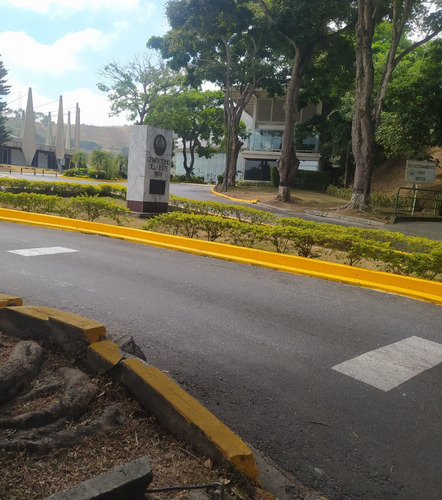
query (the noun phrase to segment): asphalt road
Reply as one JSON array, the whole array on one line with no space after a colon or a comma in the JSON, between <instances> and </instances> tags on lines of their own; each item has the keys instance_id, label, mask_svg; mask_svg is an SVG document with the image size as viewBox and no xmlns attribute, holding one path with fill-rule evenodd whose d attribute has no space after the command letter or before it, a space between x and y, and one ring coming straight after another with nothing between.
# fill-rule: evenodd
<instances>
[{"instance_id":1,"label":"asphalt road","mask_svg":"<svg viewBox=\"0 0 442 500\"><path fill-rule=\"evenodd\" d=\"M20 295L26 304L47 305L96 319L105 325L112 340L131 334L145 353L149 362L168 372L193 395L241 436L311 487L317 488L330 499L439 499L442 488L441 394L442 357L428 369L428 357L440 355L442 309L438 306L393 295L331 282L105 238L0 222L0 291ZM75 251L45 255L25 256L11 251L60 246ZM377 372L369 374L358 356L376 357L379 348L385 347ZM337 365L352 360L359 363L351 376L338 370ZM378 382L393 384L389 389L376 387ZM407 355L398 365L395 355ZM401 383L402 367L407 373Z\"/></svg>"}]
</instances>

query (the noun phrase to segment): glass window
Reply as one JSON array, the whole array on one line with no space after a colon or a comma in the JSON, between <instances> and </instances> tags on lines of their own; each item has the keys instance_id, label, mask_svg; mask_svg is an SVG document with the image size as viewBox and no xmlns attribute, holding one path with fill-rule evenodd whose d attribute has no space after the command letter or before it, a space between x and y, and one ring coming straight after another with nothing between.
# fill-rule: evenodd
<instances>
[{"instance_id":1,"label":"glass window","mask_svg":"<svg viewBox=\"0 0 442 500\"><path fill-rule=\"evenodd\" d=\"M271 166L277 165L275 160L256 159L257 160L245 159L245 168L244 179L247 180L266 181L270 181L270 170Z\"/></svg>"}]
</instances>

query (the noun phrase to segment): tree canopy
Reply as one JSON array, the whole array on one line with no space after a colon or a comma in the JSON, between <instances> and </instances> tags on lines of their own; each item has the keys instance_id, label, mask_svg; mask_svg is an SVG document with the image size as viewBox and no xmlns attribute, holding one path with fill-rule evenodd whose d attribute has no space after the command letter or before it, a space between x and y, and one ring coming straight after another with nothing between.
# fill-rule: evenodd
<instances>
[{"instance_id":1,"label":"tree canopy","mask_svg":"<svg viewBox=\"0 0 442 500\"><path fill-rule=\"evenodd\" d=\"M284 134L283 139L281 157L278 163L280 181L278 199L282 201L290 201L290 186L299 166L299 160L296 154L294 136L296 113L299 108L299 95L304 82L305 74L314 61L317 53L334 49L332 42L342 35L351 24L353 20L353 11L350 3L344 0L323 0L319 1L301 0L290 2L286 0L257 1L269 25L269 39L273 49L290 63L291 73L286 92Z\"/></svg>"},{"instance_id":2,"label":"tree canopy","mask_svg":"<svg viewBox=\"0 0 442 500\"><path fill-rule=\"evenodd\" d=\"M263 88L276 87L282 81L286 81L285 65L277 60L276 56L267 43L267 31L256 23L254 3L241 0L170 0L166 6L166 13L171 29L162 37L153 37L148 42L148 46L159 50L172 69L187 68L187 82L197 86L203 81L211 82L224 90L224 119L226 126L226 134L230 139L230 146L227 152L229 160L228 174L229 184L234 184L238 154L243 143L239 132L242 113L258 87Z\"/></svg>"},{"instance_id":3,"label":"tree canopy","mask_svg":"<svg viewBox=\"0 0 442 500\"><path fill-rule=\"evenodd\" d=\"M353 194L348 207L354 209L363 209L369 205L370 185L375 158L376 134L380 124L383 107L389 85L394 71L402 60L413 50L434 38L442 30L442 19L441 0L426 1L412 0L357 0L358 18L355 31L356 43L356 60L355 99L352 118L352 145L355 167ZM377 26L386 20L391 26L388 48L382 70L377 77L375 70L374 34ZM401 43L404 33L417 31L418 40L404 48Z\"/></svg>"},{"instance_id":4,"label":"tree canopy","mask_svg":"<svg viewBox=\"0 0 442 500\"><path fill-rule=\"evenodd\" d=\"M148 110L145 120L145 124L172 130L181 140L183 151L184 167L187 177L191 176L194 166L195 154L201 157L209 158L218 151L216 146L221 142L224 131L223 122L223 93L219 91L201 91L193 89L184 89L176 93L158 96L153 106Z\"/></svg>"},{"instance_id":5,"label":"tree canopy","mask_svg":"<svg viewBox=\"0 0 442 500\"><path fill-rule=\"evenodd\" d=\"M377 140L384 149L386 156L392 158L410 158L418 160L424 160L429 158L431 147L442 146L442 40L437 39L409 54L398 66L388 89L379 127L377 133Z\"/></svg>"},{"instance_id":6,"label":"tree canopy","mask_svg":"<svg viewBox=\"0 0 442 500\"><path fill-rule=\"evenodd\" d=\"M99 71L99 75L108 80L108 84L102 83L96 84L100 90L107 93L111 103L111 111L110 116L114 116L124 112L128 112L128 118L138 124L142 124L152 100L159 94L164 93L175 86L181 77L167 67L160 57L155 61L152 53L145 53L140 55L136 55L124 66L114 60Z\"/></svg>"}]
</instances>

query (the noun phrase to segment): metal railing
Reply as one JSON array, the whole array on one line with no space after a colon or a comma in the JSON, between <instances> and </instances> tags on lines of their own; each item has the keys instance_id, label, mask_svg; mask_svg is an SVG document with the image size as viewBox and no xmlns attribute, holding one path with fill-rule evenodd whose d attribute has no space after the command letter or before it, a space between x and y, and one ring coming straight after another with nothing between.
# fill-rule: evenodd
<instances>
[{"instance_id":1,"label":"metal railing","mask_svg":"<svg viewBox=\"0 0 442 500\"><path fill-rule=\"evenodd\" d=\"M438 218L442 218L442 192L434 190L424 189L412 187L399 187L397 193L394 206L394 217L406 216L407 217Z\"/></svg>"},{"instance_id":2,"label":"metal railing","mask_svg":"<svg viewBox=\"0 0 442 500\"><path fill-rule=\"evenodd\" d=\"M34 176L38 174L43 176L46 175L55 175L57 178L59 172L56 170L31 167L15 167L13 168L9 165L0 165L0 172L4 171L10 173L16 173L20 172L21 175L26 174L33 174Z\"/></svg>"}]
</instances>

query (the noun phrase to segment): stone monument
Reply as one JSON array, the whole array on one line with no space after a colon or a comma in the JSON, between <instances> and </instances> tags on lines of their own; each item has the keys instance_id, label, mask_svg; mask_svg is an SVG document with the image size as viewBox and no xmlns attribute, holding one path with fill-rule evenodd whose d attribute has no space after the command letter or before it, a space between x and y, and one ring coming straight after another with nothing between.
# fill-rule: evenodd
<instances>
[{"instance_id":1,"label":"stone monument","mask_svg":"<svg viewBox=\"0 0 442 500\"><path fill-rule=\"evenodd\" d=\"M136 125L131 128L130 135L129 148L127 194L127 207L134 212L146 215L167 212L168 208L170 179L173 136L174 132L144 125Z\"/></svg>"}]
</instances>

